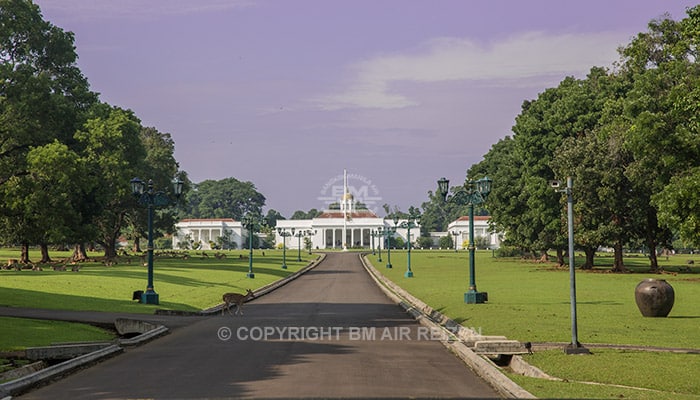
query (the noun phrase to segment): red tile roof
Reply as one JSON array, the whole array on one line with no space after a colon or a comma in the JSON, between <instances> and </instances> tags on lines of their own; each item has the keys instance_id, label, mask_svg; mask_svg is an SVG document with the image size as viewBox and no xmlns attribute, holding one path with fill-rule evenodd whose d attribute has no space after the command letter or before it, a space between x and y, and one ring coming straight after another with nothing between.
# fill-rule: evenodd
<instances>
[{"instance_id":1,"label":"red tile roof","mask_svg":"<svg viewBox=\"0 0 700 400\"><path fill-rule=\"evenodd\" d=\"M356 210L358 211L348 212L348 218L378 218L376 214L369 210ZM315 218L338 218L343 219L344 215L343 211L337 210L326 210Z\"/></svg>"},{"instance_id":2,"label":"red tile roof","mask_svg":"<svg viewBox=\"0 0 700 400\"><path fill-rule=\"evenodd\" d=\"M490 218L490 216L474 216L474 220L477 221L488 221ZM462 216L457 219L457 221L469 221L469 216Z\"/></svg>"},{"instance_id":3,"label":"red tile roof","mask_svg":"<svg viewBox=\"0 0 700 400\"><path fill-rule=\"evenodd\" d=\"M213 219L185 219L178 221L181 222L235 222L235 220L231 218L215 218Z\"/></svg>"}]
</instances>

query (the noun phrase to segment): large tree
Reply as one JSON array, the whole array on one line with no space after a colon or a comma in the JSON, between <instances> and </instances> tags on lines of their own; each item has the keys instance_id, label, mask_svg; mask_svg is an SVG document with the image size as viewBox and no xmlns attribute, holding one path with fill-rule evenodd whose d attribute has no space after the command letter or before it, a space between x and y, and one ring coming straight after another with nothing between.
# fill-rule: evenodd
<instances>
[{"instance_id":1,"label":"large tree","mask_svg":"<svg viewBox=\"0 0 700 400\"><path fill-rule=\"evenodd\" d=\"M573 176L574 222L575 244L585 251L586 259L583 269L593 268L595 252L603 244L614 248L614 263L613 270L623 271L622 255L623 248L630 240L634 231L634 224L637 220L634 213L635 197L631 196L632 188L624 174L629 161L629 154L622 148L622 141L619 135L605 136L601 134L593 133L579 137L566 139L553 161L553 168L561 176ZM565 203L566 196L562 196L562 203Z\"/></svg>"},{"instance_id":2,"label":"large tree","mask_svg":"<svg viewBox=\"0 0 700 400\"><path fill-rule=\"evenodd\" d=\"M76 65L77 56L75 52L73 35L43 20L39 7L29 1L13 0L0 0L0 185L6 185L1 213L4 220L3 237L5 241L23 243L22 261L28 261L26 249L29 244L40 244L44 252L47 240L58 240L58 231L67 234L76 226L76 219L66 218L74 209L71 204L64 207L58 206L75 193L63 193L75 188L62 179L61 173L68 177L72 172L68 161L75 156L71 149L73 132L84 122L86 110L96 101L96 95L90 91L87 82ZM61 165L66 167L65 171L56 171ZM74 175L72 182L81 182ZM68 226L60 226L61 219ZM43 259L47 259L49 254L44 254Z\"/></svg>"},{"instance_id":3,"label":"large tree","mask_svg":"<svg viewBox=\"0 0 700 400\"><path fill-rule=\"evenodd\" d=\"M195 185L186 197L187 215L191 218L231 218L240 220L245 213L250 212L260 215L266 199L256 188L252 182L243 182L231 177L220 180L206 180Z\"/></svg>"},{"instance_id":4,"label":"large tree","mask_svg":"<svg viewBox=\"0 0 700 400\"><path fill-rule=\"evenodd\" d=\"M55 138L64 143L69 143L74 132L84 121L83 114L96 100L96 95L89 91L88 83L76 65L77 55L75 51L73 34L44 21L38 6L29 1L19 0L0 0L0 185L15 176L27 175L26 166L26 156L31 147L51 143Z\"/></svg>"},{"instance_id":5,"label":"large tree","mask_svg":"<svg viewBox=\"0 0 700 400\"><path fill-rule=\"evenodd\" d=\"M107 257L116 256L116 241L125 225L126 214L137 206L130 189L130 180L147 169L144 163L146 151L140 137L141 126L139 121L132 112L105 105L100 105L94 109L94 117L88 120L83 129L77 132L75 137L80 145L82 154L88 167L98 184L87 196L84 204L86 208L92 207L92 222L98 231L95 241L103 246ZM86 242L92 239L84 238ZM78 254L82 258L85 254Z\"/></svg>"},{"instance_id":6,"label":"large tree","mask_svg":"<svg viewBox=\"0 0 700 400\"><path fill-rule=\"evenodd\" d=\"M700 66L697 61L697 34L700 23L698 7L689 10L689 19L679 22L666 18L651 21L647 32L640 33L622 51L621 79L630 80L632 87L627 95L623 115L628 124L625 140L626 146L634 157L626 173L641 200L640 204L645 215L645 223L638 235L644 240L649 252L652 271L657 269L656 250L659 246L671 246L672 228L659 223L659 206L671 204L667 201L675 196L667 191L676 189L676 185L669 186L673 177L686 175L700 164L700 131L698 127L700 108Z\"/></svg>"},{"instance_id":7,"label":"large tree","mask_svg":"<svg viewBox=\"0 0 700 400\"><path fill-rule=\"evenodd\" d=\"M85 193L92 186L91 179L80 156L58 141L46 145L33 148L27 155L27 167L28 175L24 177L14 177L0 187L0 194L5 200L3 205L4 211L0 217L4 220L2 224L2 236L8 240L22 245L21 262L29 262L28 245L39 245L42 253L41 263L49 262L48 244L63 243L76 237L84 230L82 211L79 207Z\"/></svg>"},{"instance_id":8,"label":"large tree","mask_svg":"<svg viewBox=\"0 0 700 400\"><path fill-rule=\"evenodd\" d=\"M145 158L143 162L143 170L139 172L140 178L147 181L152 180L155 191L171 192L172 182L178 173L179 166L174 157L175 145L170 133L162 133L153 127L145 127L140 130L140 140L146 152ZM147 208L143 206L136 206L126 215L129 225L128 229L134 242L134 251L140 252L140 238L147 238ZM155 232L171 233L176 219L176 213L173 207L166 207L155 210L154 227ZM175 202L174 196L170 196L171 200Z\"/></svg>"},{"instance_id":9,"label":"large tree","mask_svg":"<svg viewBox=\"0 0 700 400\"><path fill-rule=\"evenodd\" d=\"M549 188L548 181L556 178L550 164L564 139L589 132L595 127L605 100L598 96L593 86L597 85L600 77L605 76L605 71L594 67L585 81L567 77L557 87L545 90L536 100L525 102L513 128L513 138L500 143L491 150L494 154L486 156L483 165L478 165L470 170L470 175L481 172L492 176L494 189L488 204L496 225L507 232L507 241L544 257L548 249L556 247L561 261L561 251L565 243L562 231L560 200L562 196ZM508 163L504 170L500 170L503 161Z\"/></svg>"}]
</instances>

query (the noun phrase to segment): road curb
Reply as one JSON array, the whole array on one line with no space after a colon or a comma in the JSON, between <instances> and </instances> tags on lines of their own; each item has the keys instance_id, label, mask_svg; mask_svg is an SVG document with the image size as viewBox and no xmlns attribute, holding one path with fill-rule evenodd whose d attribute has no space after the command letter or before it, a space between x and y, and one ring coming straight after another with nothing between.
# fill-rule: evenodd
<instances>
[{"instance_id":1,"label":"road curb","mask_svg":"<svg viewBox=\"0 0 700 400\"><path fill-rule=\"evenodd\" d=\"M45 383L71 373L76 370L95 363L123 352L123 348L116 345L112 345L102 349L74 358L35 372L25 376L0 385L0 397L12 396L16 396Z\"/></svg>"},{"instance_id":2,"label":"road curb","mask_svg":"<svg viewBox=\"0 0 700 400\"><path fill-rule=\"evenodd\" d=\"M385 294L401 307L422 325L434 329L441 329L461 339L477 333L458 324L427 305L388 279L369 263L362 253L360 259L365 269ZM458 339L454 341L441 341L442 344L459 357L462 361L506 398L537 398L511 380L493 363L478 355Z\"/></svg>"}]
</instances>

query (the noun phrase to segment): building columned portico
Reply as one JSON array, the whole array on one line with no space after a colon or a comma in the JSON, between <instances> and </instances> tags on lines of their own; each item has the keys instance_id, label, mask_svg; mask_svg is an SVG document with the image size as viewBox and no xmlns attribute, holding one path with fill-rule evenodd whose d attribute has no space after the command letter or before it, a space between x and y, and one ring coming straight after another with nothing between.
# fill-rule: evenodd
<instances>
[{"instance_id":1,"label":"building columned portico","mask_svg":"<svg viewBox=\"0 0 700 400\"><path fill-rule=\"evenodd\" d=\"M380 239L371 235L378 227L385 226L385 220L378 217L372 212L368 210L360 210L346 213L338 210L327 210L315 218L308 220L278 220L276 227L290 231L294 229L298 231L310 231L315 233L309 237L312 243L312 248L318 249L368 248L380 246ZM299 244L297 240L292 237L286 237L286 248L297 248ZM276 234L276 244L281 244L285 237ZM302 241L301 246L305 246Z\"/></svg>"},{"instance_id":2,"label":"building columned portico","mask_svg":"<svg viewBox=\"0 0 700 400\"><path fill-rule=\"evenodd\" d=\"M474 232L475 242L479 243L479 238L484 238L484 242L488 242L487 247L492 249L500 247L500 234L492 231L489 225L490 216L474 216ZM468 246L469 236L469 216L463 216L449 224L447 234L451 234L453 232L457 233L456 238L456 249L464 249Z\"/></svg>"},{"instance_id":3,"label":"building columned portico","mask_svg":"<svg viewBox=\"0 0 700 400\"><path fill-rule=\"evenodd\" d=\"M191 249L195 247L204 250L212 250L212 244L218 245L221 237L227 238L224 242L229 243L229 247L238 248L242 248L242 244L244 239L244 234L241 222L230 218L223 218L221 219L184 219L175 224L176 232L172 239L172 244L174 249Z\"/></svg>"}]
</instances>

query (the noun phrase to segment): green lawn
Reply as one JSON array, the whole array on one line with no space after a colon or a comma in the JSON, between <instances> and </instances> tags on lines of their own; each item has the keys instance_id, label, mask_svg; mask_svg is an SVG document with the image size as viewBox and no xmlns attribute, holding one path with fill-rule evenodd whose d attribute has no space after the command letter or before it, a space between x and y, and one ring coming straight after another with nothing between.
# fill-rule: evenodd
<instances>
[{"instance_id":1,"label":"green lawn","mask_svg":"<svg viewBox=\"0 0 700 400\"><path fill-rule=\"evenodd\" d=\"M226 259L204 258L195 254L187 260L168 257L156 257L154 280L161 302L159 306L139 304L131 300L132 291L144 289L146 282L146 267L124 261L109 268L99 263L85 263L79 272L37 271L0 271L0 305L42 308L152 313L156 308L198 310L221 303L221 293L260 287L298 270L315 257L303 253L303 262L296 262L296 253L287 257L288 270L281 270L282 250L265 250L266 256L256 250L254 258L255 279L247 279L248 265L247 251L227 252ZM386 252L382 263L377 262L376 256L369 256L370 260L391 279L433 307L466 326L474 328L487 335L504 335L511 339L536 342L570 342L571 336L568 269L516 259L493 258L491 252L478 252L476 262L478 290L489 292L488 304L464 305L463 296L469 282L466 252L440 251L412 251L413 278L403 278L406 267L406 252L396 251L392 253L393 269L386 269ZM591 272L577 271L579 340L584 344L600 343L689 348L700 349L700 267L693 267L691 273L654 275L640 271L648 270L645 257L627 257L626 262L636 272L627 274L611 274L603 267ZM553 382L513 375L513 379L537 396L563 398L700 398L700 385L695 376L700 368L698 354L675 354L593 349L593 356L565 356L562 351L543 351L526 357L526 361L567 382ZM675 288L676 302L669 318L643 318L634 302L634 289L638 282L648 277L666 279ZM40 325L40 321L13 320L10 324L3 318L0 326L13 331L0 333L1 337L13 337L0 348L18 348L34 345L16 338L28 332L45 333L38 343L77 340L96 340L74 327L69 329L70 340L59 339L59 325ZM689 255L659 259L666 270L675 271L685 268ZM18 258L18 249L0 250L0 258ZM599 258L600 265L610 265L610 259ZM599 383L595 385L580 383L589 381ZM68 256L51 253L56 258Z\"/></svg>"},{"instance_id":2,"label":"green lawn","mask_svg":"<svg viewBox=\"0 0 700 400\"><path fill-rule=\"evenodd\" d=\"M109 341L115 338L114 333L103 329L85 324L57 321L48 321L6 317L0 317L0 351L20 350L28 347L45 346L55 343L61 343L81 341Z\"/></svg>"},{"instance_id":3,"label":"green lawn","mask_svg":"<svg viewBox=\"0 0 700 400\"><path fill-rule=\"evenodd\" d=\"M317 257L302 253L302 262L296 262L296 255L287 258L287 270L282 269L282 251L270 250L263 252L255 250L253 260L254 280L247 277L249 263L247 251L226 251L227 257L219 260L213 257L214 251L208 252L210 257L204 258L191 252L192 256L186 260L166 256L154 258L154 285L160 299L160 305L140 304L131 300L134 290L144 290L147 282L147 268L141 265L139 258L133 258L129 264L123 257L117 265L106 266L98 262L83 263L79 272L55 271L45 265L43 271L21 270L0 270L0 305L18 307L125 312L134 313L153 313L155 309L173 309L189 311L196 311L222 303L222 294L228 292L243 292L249 288L253 290L285 277L306 265ZM1 250L0 259L17 257L17 250ZM52 258L58 259L68 254L52 254ZM38 254L30 254L31 258L38 259Z\"/></svg>"},{"instance_id":4,"label":"green lawn","mask_svg":"<svg viewBox=\"0 0 700 400\"><path fill-rule=\"evenodd\" d=\"M383 253L383 262L379 263L376 256L368 256L373 264L390 279L447 316L486 335L502 335L522 341L567 343L571 341L571 328L568 268L558 269L552 264L542 264L516 259L493 258L491 252L478 252L476 259L476 281L478 290L488 292L489 300L487 304L465 304L462 297L469 284L467 252L446 251L411 251L413 278L403 277L407 267L406 251L396 251L391 254L393 269L385 269L387 253ZM625 260L635 273L611 274L604 266L588 273L577 269L578 337L581 343L629 344L648 346L700 348L700 269L694 267L691 273L666 274L660 275L641 272L649 269L644 257L631 257ZM562 351L542 352L526 357L527 361L555 376L569 380L568 384L514 376L515 380L538 397L603 398L625 397L641 398L642 394L651 398L682 398L681 395L700 396L700 385L695 376L700 367L700 357L696 354L670 354L621 351L593 349L594 356L566 356ZM647 277L667 280L675 289L676 302L668 318L643 318L637 308L634 299L634 286ZM685 268L688 255L660 259L666 271L676 271L681 267ZM609 383L659 390L662 393L612 387ZM607 384L602 386L573 383L573 381L590 381ZM608 265L612 261L603 257L597 259L601 265Z\"/></svg>"},{"instance_id":5,"label":"green lawn","mask_svg":"<svg viewBox=\"0 0 700 400\"><path fill-rule=\"evenodd\" d=\"M254 252L254 280L247 277L249 263L248 251L226 251L227 258L215 259L213 251L209 252L210 257L206 258L191 252L192 256L186 260L170 257L156 257L154 263L154 287L160 298L160 305L145 305L132 300L133 291L145 289L147 281L147 268L141 265L139 258L133 258L129 264L124 257L115 266L106 266L99 262L83 262L79 271L55 271L45 264L42 271L22 270L0 270L0 306L105 311L152 314L157 309L173 309L189 311L196 311L214 306L222 302L222 294L226 292L245 292L245 288L256 289L287 276L305 266L317 257L302 253L302 262L296 262L296 254L287 256L287 270L282 269L282 251L266 250L264 257L259 249ZM11 318L1 318L0 323L0 351L4 351L59 342L104 340L112 338L110 333L87 325ZM4 266L5 260L19 258L19 249L0 249L0 259ZM51 257L56 260L68 257L70 253L52 252ZM40 258L37 252L31 252L29 258L35 261ZM90 254L96 258L100 254Z\"/></svg>"}]
</instances>

